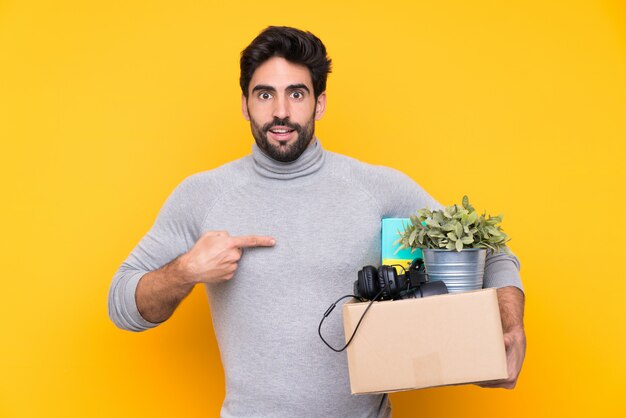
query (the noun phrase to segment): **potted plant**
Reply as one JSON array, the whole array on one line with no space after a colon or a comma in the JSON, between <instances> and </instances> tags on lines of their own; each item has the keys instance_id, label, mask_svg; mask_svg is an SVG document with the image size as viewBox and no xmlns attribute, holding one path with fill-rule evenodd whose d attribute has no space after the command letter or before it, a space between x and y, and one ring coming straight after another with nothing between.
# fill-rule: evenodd
<instances>
[{"instance_id":1,"label":"potted plant","mask_svg":"<svg viewBox=\"0 0 626 418\"><path fill-rule=\"evenodd\" d=\"M404 226L404 231L399 231L400 237L396 242L400 244L399 248L422 249L425 267L430 280L443 280L451 293L481 289L487 250L498 252L502 251L511 254L506 244L510 239L501 228L502 215L494 216L483 214L479 215L471 205L467 196L463 196L461 207L455 204L440 210L419 209L416 215L410 216L410 223Z\"/></svg>"}]
</instances>

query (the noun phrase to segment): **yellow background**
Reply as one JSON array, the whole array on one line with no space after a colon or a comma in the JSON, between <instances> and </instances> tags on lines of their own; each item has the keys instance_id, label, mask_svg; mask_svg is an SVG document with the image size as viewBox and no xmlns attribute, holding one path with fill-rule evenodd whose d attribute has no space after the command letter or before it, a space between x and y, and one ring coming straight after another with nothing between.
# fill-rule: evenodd
<instances>
[{"instance_id":1,"label":"yellow background","mask_svg":"<svg viewBox=\"0 0 626 418\"><path fill-rule=\"evenodd\" d=\"M268 24L285 24L311 30L325 41L335 66L328 83L328 107L317 133L326 149L404 170L444 204L452 204L468 193L477 209L505 213L504 228L513 238L511 246L521 259L527 298L528 353L517 389L511 391L482 389L472 386L430 389L392 395L395 417L483 417L626 416L624 385L626 366L624 197L626 120L626 7L623 1L422 1L418 2L154 1L0 1L0 128L2 296L0 303L0 417L217 417L224 394L223 376L204 292L198 287L167 324L149 332L134 334L117 330L107 317L106 300L112 274L151 225L166 196L187 175L212 168L249 153L252 141L248 126L240 115L238 53Z\"/></svg>"}]
</instances>

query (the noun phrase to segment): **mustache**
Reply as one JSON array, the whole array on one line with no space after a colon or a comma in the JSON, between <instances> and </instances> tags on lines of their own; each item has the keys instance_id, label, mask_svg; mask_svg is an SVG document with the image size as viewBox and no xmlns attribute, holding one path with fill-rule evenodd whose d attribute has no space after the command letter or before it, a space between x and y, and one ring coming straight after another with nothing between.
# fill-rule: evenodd
<instances>
[{"instance_id":1,"label":"mustache","mask_svg":"<svg viewBox=\"0 0 626 418\"><path fill-rule=\"evenodd\" d=\"M294 130L299 133L301 132L302 126L296 123L289 122L289 118L280 119L282 118L273 117L275 118L271 121L263 125L263 131L266 132L272 128L278 126L284 126Z\"/></svg>"}]
</instances>

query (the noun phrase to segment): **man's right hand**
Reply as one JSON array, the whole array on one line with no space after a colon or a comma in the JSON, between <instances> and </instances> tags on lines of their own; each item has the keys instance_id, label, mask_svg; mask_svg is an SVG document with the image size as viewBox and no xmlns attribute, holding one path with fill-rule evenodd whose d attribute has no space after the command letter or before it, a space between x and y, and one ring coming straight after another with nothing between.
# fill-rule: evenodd
<instances>
[{"instance_id":1,"label":"man's right hand","mask_svg":"<svg viewBox=\"0 0 626 418\"><path fill-rule=\"evenodd\" d=\"M244 248L257 247L271 247L276 243L273 237L252 235L244 236L231 236L225 231L208 231L202 235L190 250L180 257L180 263L186 280L192 283L214 283L231 279L235 273Z\"/></svg>"},{"instance_id":2,"label":"man's right hand","mask_svg":"<svg viewBox=\"0 0 626 418\"><path fill-rule=\"evenodd\" d=\"M155 323L163 322L171 316L179 304L192 290L196 283L214 283L228 280L233 277L242 254L243 248L269 246L273 246L275 241L272 237L264 236L230 236L226 231L209 231L202 235L189 251L159 269L145 274L138 283L135 295L138 310L141 316L148 321Z\"/></svg>"}]
</instances>

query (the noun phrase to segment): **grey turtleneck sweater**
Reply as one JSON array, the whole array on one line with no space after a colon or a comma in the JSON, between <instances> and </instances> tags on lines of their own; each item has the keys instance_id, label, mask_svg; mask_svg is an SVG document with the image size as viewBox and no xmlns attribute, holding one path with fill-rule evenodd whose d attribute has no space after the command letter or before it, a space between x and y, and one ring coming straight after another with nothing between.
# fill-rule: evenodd
<instances>
[{"instance_id":1,"label":"grey turtleneck sweater","mask_svg":"<svg viewBox=\"0 0 626 418\"><path fill-rule=\"evenodd\" d=\"M327 307L340 296L350 293L360 267L380 264L380 226L382 217L408 217L422 207L439 208L439 204L411 179L396 170L366 164L350 158L323 150L317 139L294 163L281 163L271 159L254 144L252 154L213 170L193 175L183 181L167 199L153 226L133 250L114 276L109 295L109 315L118 327L133 331L142 331L159 325L144 320L136 309L135 292L138 281L144 274L159 268L190 249L202 233L211 230L226 230L232 235L270 235L276 239L275 247L246 249L234 278L226 282L206 286L226 380L226 394L221 413L221 417L376 417L389 415L386 398L381 395L351 395L345 353L335 353L326 347L317 334L318 324ZM521 286L518 259L497 253L488 258L484 277L485 287ZM343 346L341 315L333 313L325 322L323 331L332 345Z\"/></svg>"}]
</instances>

